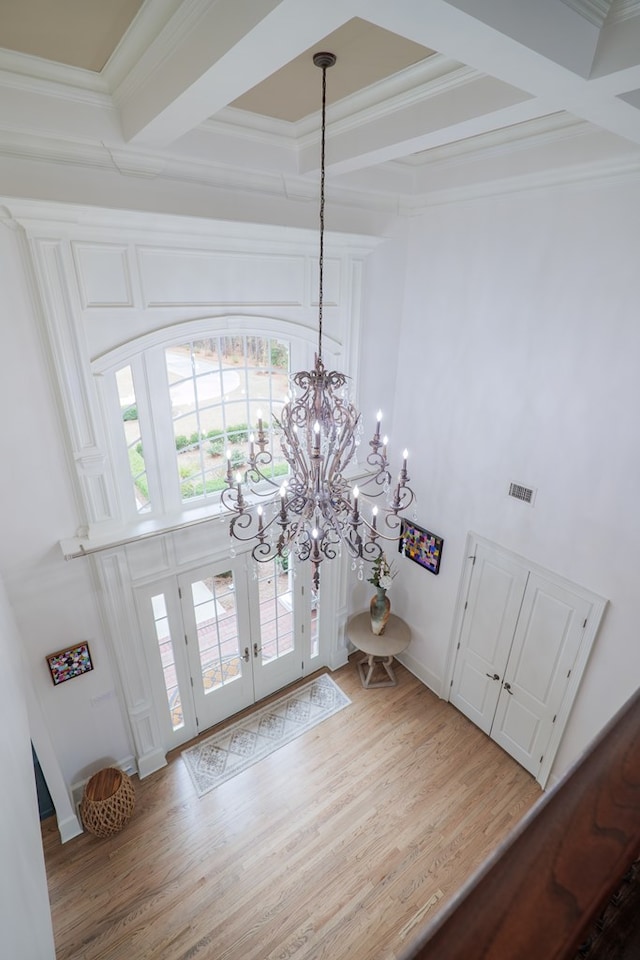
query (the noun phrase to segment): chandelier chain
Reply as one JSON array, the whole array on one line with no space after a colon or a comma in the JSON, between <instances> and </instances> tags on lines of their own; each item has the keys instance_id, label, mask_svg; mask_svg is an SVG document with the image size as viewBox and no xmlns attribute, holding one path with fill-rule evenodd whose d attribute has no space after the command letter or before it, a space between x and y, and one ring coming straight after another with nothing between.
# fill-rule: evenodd
<instances>
[{"instance_id":1,"label":"chandelier chain","mask_svg":"<svg viewBox=\"0 0 640 960\"><path fill-rule=\"evenodd\" d=\"M318 348L318 359L322 360L323 307L323 285L324 263L324 222L325 200L325 162L326 140L326 77L327 65L322 66L322 110L321 133L321 166L320 189L320 210L319 215L320 227L319 250L319 300L318 315L319 319Z\"/></svg>"}]
</instances>

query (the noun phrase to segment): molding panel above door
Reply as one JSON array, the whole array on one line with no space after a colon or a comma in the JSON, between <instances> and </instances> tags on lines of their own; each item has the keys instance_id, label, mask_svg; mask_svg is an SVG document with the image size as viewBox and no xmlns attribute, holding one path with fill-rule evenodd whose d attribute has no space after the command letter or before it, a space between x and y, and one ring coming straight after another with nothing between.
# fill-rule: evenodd
<instances>
[{"instance_id":1,"label":"molding panel above door","mask_svg":"<svg viewBox=\"0 0 640 960\"><path fill-rule=\"evenodd\" d=\"M474 565L460 600L464 608L458 611L459 629L449 700L537 778L545 786L577 689L607 602L601 597L472 534L468 554Z\"/></svg>"}]
</instances>

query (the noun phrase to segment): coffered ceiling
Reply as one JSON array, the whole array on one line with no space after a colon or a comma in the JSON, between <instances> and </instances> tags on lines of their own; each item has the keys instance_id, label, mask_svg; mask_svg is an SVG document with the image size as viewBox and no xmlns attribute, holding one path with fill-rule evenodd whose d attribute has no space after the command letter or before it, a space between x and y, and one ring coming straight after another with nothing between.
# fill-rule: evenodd
<instances>
[{"instance_id":1,"label":"coffered ceiling","mask_svg":"<svg viewBox=\"0 0 640 960\"><path fill-rule=\"evenodd\" d=\"M125 177L254 192L293 200L307 198L315 191L321 77L311 53L328 48L339 58L328 74L328 168L337 197L350 204L407 212L458 197L555 182L634 173L640 163L640 0L392 0L60 0L1 0L0 19L0 162L6 161L5 184L17 192L19 178L10 160L37 162L40 171L62 164L92 178L100 168Z\"/></svg>"}]
</instances>

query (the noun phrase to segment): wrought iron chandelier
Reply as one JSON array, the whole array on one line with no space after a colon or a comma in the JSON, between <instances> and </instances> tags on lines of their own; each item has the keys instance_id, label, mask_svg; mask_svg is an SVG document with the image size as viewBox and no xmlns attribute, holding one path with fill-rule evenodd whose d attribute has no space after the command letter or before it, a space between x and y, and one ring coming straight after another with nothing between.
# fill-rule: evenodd
<instances>
[{"instance_id":1,"label":"wrought iron chandelier","mask_svg":"<svg viewBox=\"0 0 640 960\"><path fill-rule=\"evenodd\" d=\"M322 71L318 348L313 369L296 373L291 377L292 389L279 419L272 417L280 433L281 450L291 472L281 485L268 475L273 461L260 412L255 432L250 434L246 471L233 475L230 453L227 457L226 487L221 494L222 505L231 513L230 535L238 541L255 541L251 553L256 561L267 562L293 554L298 560L311 562L314 587L318 589L321 561L338 557L344 547L354 560L373 561L383 553L383 541L397 541L400 533L400 515L416 498L408 483L406 449L397 481L393 486L387 456L387 436L380 437L381 411L378 415L361 489L352 486L344 474L355 455L361 432L360 415L350 400L346 374L326 370L322 357L326 110L326 70L337 61L334 53L314 53L313 61ZM370 517L363 516L364 500L371 509ZM370 503L378 498L380 505Z\"/></svg>"}]
</instances>

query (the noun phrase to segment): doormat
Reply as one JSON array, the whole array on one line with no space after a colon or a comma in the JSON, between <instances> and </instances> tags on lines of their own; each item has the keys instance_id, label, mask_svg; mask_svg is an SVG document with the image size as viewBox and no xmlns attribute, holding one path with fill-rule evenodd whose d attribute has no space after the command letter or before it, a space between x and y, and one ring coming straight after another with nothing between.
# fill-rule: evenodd
<instances>
[{"instance_id":1,"label":"doormat","mask_svg":"<svg viewBox=\"0 0 640 960\"><path fill-rule=\"evenodd\" d=\"M350 704L350 700L326 673L274 701L182 752L182 756L200 797L306 732Z\"/></svg>"}]
</instances>

